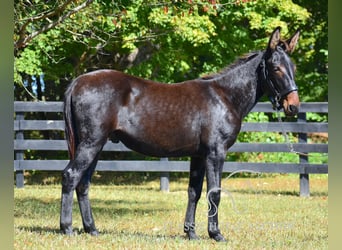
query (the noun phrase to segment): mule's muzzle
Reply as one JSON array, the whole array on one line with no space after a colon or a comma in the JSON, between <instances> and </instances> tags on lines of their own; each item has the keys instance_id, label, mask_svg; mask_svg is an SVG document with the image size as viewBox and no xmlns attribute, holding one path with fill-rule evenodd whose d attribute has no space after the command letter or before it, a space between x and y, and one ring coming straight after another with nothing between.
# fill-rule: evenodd
<instances>
[{"instance_id":1,"label":"mule's muzzle","mask_svg":"<svg viewBox=\"0 0 342 250\"><path fill-rule=\"evenodd\" d=\"M298 107L294 105L289 105L288 109L290 113L295 115L298 114Z\"/></svg>"},{"instance_id":2,"label":"mule's muzzle","mask_svg":"<svg viewBox=\"0 0 342 250\"><path fill-rule=\"evenodd\" d=\"M293 91L286 96L283 101L283 105L284 111L286 115L292 117L298 114L299 110L300 103L299 98L297 91Z\"/></svg>"},{"instance_id":3,"label":"mule's muzzle","mask_svg":"<svg viewBox=\"0 0 342 250\"><path fill-rule=\"evenodd\" d=\"M288 116L292 116L290 117L297 115L299 110L299 108L297 106L293 105L289 105L287 109L286 111L285 109L285 114Z\"/></svg>"}]
</instances>

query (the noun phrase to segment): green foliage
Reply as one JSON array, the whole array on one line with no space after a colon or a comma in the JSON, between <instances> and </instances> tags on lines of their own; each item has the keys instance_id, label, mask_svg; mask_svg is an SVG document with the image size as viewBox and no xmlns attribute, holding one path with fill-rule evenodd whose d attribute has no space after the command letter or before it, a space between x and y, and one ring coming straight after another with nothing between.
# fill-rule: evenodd
<instances>
[{"instance_id":1,"label":"green foliage","mask_svg":"<svg viewBox=\"0 0 342 250\"><path fill-rule=\"evenodd\" d=\"M155 1L122 1L95 1L86 8L74 14L55 27L37 36L25 47L17 49L15 55L15 81L19 82L27 75L45 73L46 78L51 81L50 87L55 85L55 95L47 98L61 100L63 90L68 82L79 74L97 68L115 68L136 75L169 83L185 80L216 71L233 61L238 56L251 50L264 49L270 32L279 24L283 29L282 33L289 35L299 28L303 30L298 50L293 56L298 63L297 81L300 85L302 100L324 100L327 90L327 18L326 2L296 1L265 1L203 1L199 0L189 1L181 0L170 3ZM16 1L15 6L16 19L14 40L19 39L20 31L29 34L56 19L58 15L39 19L43 14L61 8L67 1L39 3L30 5L24 1ZM75 7L77 3L66 5L63 13ZM30 18L37 18L23 29L25 22ZM320 69L314 64L320 60ZM15 99L21 99L22 91Z\"/></svg>"},{"instance_id":2,"label":"green foliage","mask_svg":"<svg viewBox=\"0 0 342 250\"><path fill-rule=\"evenodd\" d=\"M308 121L319 122L328 122L328 118L327 114L320 114L308 112L307 114L306 112L306 118Z\"/></svg>"},{"instance_id":3,"label":"green foliage","mask_svg":"<svg viewBox=\"0 0 342 250\"><path fill-rule=\"evenodd\" d=\"M16 58L15 57L14 66L14 79L17 83L22 81L21 74L34 75L39 75L43 73L41 61L37 51L27 48L20 55L20 57Z\"/></svg>"},{"instance_id":4,"label":"green foliage","mask_svg":"<svg viewBox=\"0 0 342 250\"><path fill-rule=\"evenodd\" d=\"M198 11L198 5L190 12L186 13L182 12L180 14L178 9L174 7L170 12L165 13L165 9L160 8L158 9L154 9L149 16L149 19L151 23L162 27L166 27L174 31L174 34L180 37L183 42L188 42L192 43L195 48L198 44L202 44L209 43L211 36L215 36L215 28L214 24L210 21L209 16L204 15L200 15Z\"/></svg>"}]
</instances>

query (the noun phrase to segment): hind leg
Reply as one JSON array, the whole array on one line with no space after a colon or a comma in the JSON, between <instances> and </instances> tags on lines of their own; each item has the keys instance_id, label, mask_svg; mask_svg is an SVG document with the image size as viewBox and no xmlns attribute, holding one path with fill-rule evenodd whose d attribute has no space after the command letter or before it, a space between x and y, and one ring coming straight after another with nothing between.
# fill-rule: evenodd
<instances>
[{"instance_id":1,"label":"hind leg","mask_svg":"<svg viewBox=\"0 0 342 250\"><path fill-rule=\"evenodd\" d=\"M80 210L82 218L83 225L85 232L95 236L98 235L98 232L95 226L95 225L90 204L88 193L89 193L89 188L91 180L91 176L92 176L96 166L98 159L98 154L91 165L84 174L80 182L76 188L76 192Z\"/></svg>"},{"instance_id":2,"label":"hind leg","mask_svg":"<svg viewBox=\"0 0 342 250\"><path fill-rule=\"evenodd\" d=\"M72 218L73 196L74 191L79 184L85 174L92 172L92 171L87 169L92 168L92 163L95 162L96 163L95 159L102 148L103 145L98 143L89 145L85 143L80 143L77 149L76 155L74 160L70 160L69 164L67 166L64 170L62 176L62 194L61 201L60 224L60 228L62 233L69 235L73 234L72 225ZM82 207L86 207L90 204L87 205L87 199L81 199ZM83 193L87 193L88 188L85 188Z\"/></svg>"},{"instance_id":3,"label":"hind leg","mask_svg":"<svg viewBox=\"0 0 342 250\"><path fill-rule=\"evenodd\" d=\"M65 170L72 169L72 162L71 160L65 169L62 175L62 194L61 201L60 222L60 228L61 232L68 235L72 235L73 234L72 225L72 216L73 196L73 192L72 185L68 184L70 178L67 177L67 171Z\"/></svg>"}]
</instances>

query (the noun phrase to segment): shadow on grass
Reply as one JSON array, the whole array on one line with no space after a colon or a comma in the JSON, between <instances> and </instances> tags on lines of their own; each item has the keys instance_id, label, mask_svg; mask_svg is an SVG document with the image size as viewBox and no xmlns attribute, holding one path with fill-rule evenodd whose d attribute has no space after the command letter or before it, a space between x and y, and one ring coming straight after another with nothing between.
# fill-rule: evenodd
<instances>
[{"instance_id":1,"label":"shadow on grass","mask_svg":"<svg viewBox=\"0 0 342 250\"><path fill-rule=\"evenodd\" d=\"M136 238L136 237L145 239L146 240L164 239L166 240L171 239L175 240L174 239L188 240L185 234L171 235L153 234L149 234L141 232L137 232L119 231L120 232L113 230L104 230L99 232L101 236L101 234L103 234L114 235L118 237L132 238Z\"/></svg>"},{"instance_id":2,"label":"shadow on grass","mask_svg":"<svg viewBox=\"0 0 342 250\"><path fill-rule=\"evenodd\" d=\"M44 227L40 226L17 226L18 229L23 231L35 233L40 234L59 234L61 233L59 228Z\"/></svg>"},{"instance_id":3,"label":"shadow on grass","mask_svg":"<svg viewBox=\"0 0 342 250\"><path fill-rule=\"evenodd\" d=\"M91 204L93 212L95 216L104 216L110 218L115 217L119 217L134 214L138 216L143 216L147 214L153 214L155 213L172 211L172 207L167 207L167 204L164 204L157 200L153 201L135 200L126 200L122 199L118 200L113 200L91 199ZM51 199L47 200L39 199L31 197L25 198L19 198L15 199L14 217L28 217L34 219L37 215L42 216L49 217L57 215L59 216L60 210L60 199ZM75 200L73 205L73 209L75 216L80 216L77 201Z\"/></svg>"},{"instance_id":4,"label":"shadow on grass","mask_svg":"<svg viewBox=\"0 0 342 250\"><path fill-rule=\"evenodd\" d=\"M175 240L180 240L185 242L189 241L185 234L180 233L176 235L151 234L140 232L119 231L111 230L99 230L99 236L91 236L87 233L81 228L73 228L73 235L66 235L62 233L59 228L55 228L39 226L18 226L16 228L22 231L33 233L41 235L47 234L51 234L63 236L67 239L69 237L83 236L90 237L99 237L107 235L120 238L140 238L146 241ZM210 240L210 237L202 237L198 242L201 240Z\"/></svg>"},{"instance_id":5,"label":"shadow on grass","mask_svg":"<svg viewBox=\"0 0 342 250\"><path fill-rule=\"evenodd\" d=\"M111 230L104 229L106 230L99 230L99 237L104 236L108 236L120 238L138 238L142 239L146 241L166 240L177 240L188 241L187 236L180 231L178 234L169 235L167 234L164 235L159 233L157 234L150 233L152 234L136 231L130 231L124 230L116 231L115 229ZM77 227L73 228L73 235L66 235L62 233L57 225L55 227L33 226L15 226L18 230L23 231L27 233L32 233L40 235L47 235L64 236L66 240L68 236L69 237L82 236L91 237L95 237L97 236L92 236L84 231L84 229ZM204 237L200 240L209 240L209 237Z\"/></svg>"}]
</instances>

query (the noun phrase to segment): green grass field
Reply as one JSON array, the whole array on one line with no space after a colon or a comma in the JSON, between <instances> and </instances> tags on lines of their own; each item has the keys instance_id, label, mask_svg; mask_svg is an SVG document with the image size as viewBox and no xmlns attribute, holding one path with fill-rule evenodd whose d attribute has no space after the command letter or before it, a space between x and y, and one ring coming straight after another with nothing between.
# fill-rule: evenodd
<instances>
[{"instance_id":1,"label":"green grass field","mask_svg":"<svg viewBox=\"0 0 342 250\"><path fill-rule=\"evenodd\" d=\"M14 227L14 249L328 249L328 175L310 175L311 194L309 198L298 197L299 183L297 175L264 175L251 178L237 178L223 179L223 190L219 213L221 231L228 241L227 243L216 243L208 238L206 226L207 222L207 206L204 188L198 207L197 217L197 231L202 240L193 242L185 239L183 231L183 223L187 201L187 178L175 181L171 180L169 193L160 192L158 180L116 185L112 184L103 185L98 182L91 186L90 195L95 221L101 235L97 237L92 237L84 233L77 203L74 203L73 218L73 223L76 234L70 237L59 234L60 185L55 184L43 185L31 184L22 189L15 188Z\"/></svg>"}]
</instances>

